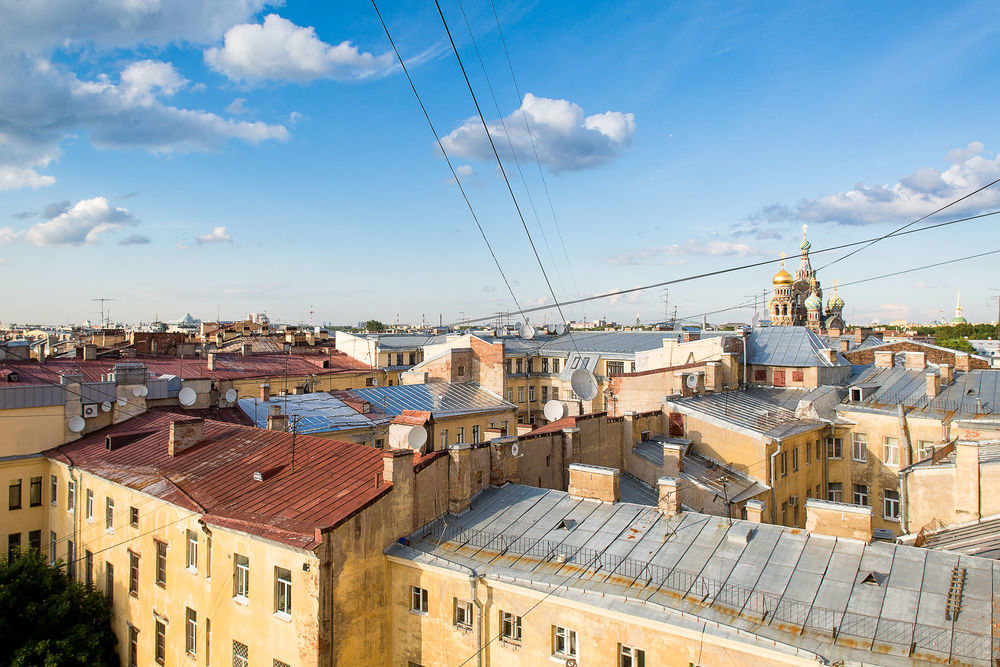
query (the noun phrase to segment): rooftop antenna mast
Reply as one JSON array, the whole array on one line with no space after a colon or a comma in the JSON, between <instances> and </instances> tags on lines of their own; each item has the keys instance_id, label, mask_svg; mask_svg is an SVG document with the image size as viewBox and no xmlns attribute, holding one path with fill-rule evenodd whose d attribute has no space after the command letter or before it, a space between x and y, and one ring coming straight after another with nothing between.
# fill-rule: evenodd
<instances>
[{"instance_id":1,"label":"rooftop antenna mast","mask_svg":"<svg viewBox=\"0 0 1000 667\"><path fill-rule=\"evenodd\" d=\"M104 306L105 302L115 300L111 298L93 298L92 301L99 301L101 304L101 318L100 322L102 327L105 326L105 308Z\"/></svg>"},{"instance_id":2,"label":"rooftop antenna mast","mask_svg":"<svg viewBox=\"0 0 1000 667\"><path fill-rule=\"evenodd\" d=\"M309 323L311 329L314 325L314 312L313 305L310 305L309 312Z\"/></svg>"}]
</instances>

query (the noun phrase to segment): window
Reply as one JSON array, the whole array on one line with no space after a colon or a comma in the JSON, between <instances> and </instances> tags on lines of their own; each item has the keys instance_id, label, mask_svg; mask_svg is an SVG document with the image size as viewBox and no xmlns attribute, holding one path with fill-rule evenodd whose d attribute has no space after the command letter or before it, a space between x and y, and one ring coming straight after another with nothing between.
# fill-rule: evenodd
<instances>
[{"instance_id":1,"label":"window","mask_svg":"<svg viewBox=\"0 0 1000 667\"><path fill-rule=\"evenodd\" d=\"M900 495L898 491L890 490L884 490L883 509L883 514L885 519L898 520L900 511Z\"/></svg>"},{"instance_id":2,"label":"window","mask_svg":"<svg viewBox=\"0 0 1000 667\"><path fill-rule=\"evenodd\" d=\"M74 481L70 480L67 483L67 508L68 512L73 513L75 510L75 497L76 485Z\"/></svg>"},{"instance_id":3,"label":"window","mask_svg":"<svg viewBox=\"0 0 1000 667\"><path fill-rule=\"evenodd\" d=\"M512 403L513 401L513 389L509 387L506 391L506 399L507 401Z\"/></svg>"},{"instance_id":4,"label":"window","mask_svg":"<svg viewBox=\"0 0 1000 667\"><path fill-rule=\"evenodd\" d=\"M843 459L842 450L842 438L826 438L827 448L827 459Z\"/></svg>"},{"instance_id":5,"label":"window","mask_svg":"<svg viewBox=\"0 0 1000 667\"><path fill-rule=\"evenodd\" d=\"M458 443L465 443L465 428L459 426L456 441Z\"/></svg>"},{"instance_id":6,"label":"window","mask_svg":"<svg viewBox=\"0 0 1000 667\"><path fill-rule=\"evenodd\" d=\"M512 362L509 358L504 362L505 368L505 373L509 376L512 372Z\"/></svg>"},{"instance_id":7,"label":"window","mask_svg":"<svg viewBox=\"0 0 1000 667\"><path fill-rule=\"evenodd\" d=\"M403 353L396 353L396 365L399 366L403 365Z\"/></svg>"},{"instance_id":8,"label":"window","mask_svg":"<svg viewBox=\"0 0 1000 667\"><path fill-rule=\"evenodd\" d=\"M85 582L88 587L92 587L94 583L93 576L93 554L90 550L85 550Z\"/></svg>"},{"instance_id":9,"label":"window","mask_svg":"<svg viewBox=\"0 0 1000 667\"><path fill-rule=\"evenodd\" d=\"M533 372L533 359L529 357L526 361L526 371L529 373Z\"/></svg>"},{"instance_id":10,"label":"window","mask_svg":"<svg viewBox=\"0 0 1000 667\"><path fill-rule=\"evenodd\" d=\"M827 485L827 497L829 501L842 502L842 483L838 482L829 482Z\"/></svg>"},{"instance_id":11,"label":"window","mask_svg":"<svg viewBox=\"0 0 1000 667\"><path fill-rule=\"evenodd\" d=\"M822 457L821 444L821 440L815 440L815 457L817 461L820 461Z\"/></svg>"},{"instance_id":12,"label":"window","mask_svg":"<svg viewBox=\"0 0 1000 667\"><path fill-rule=\"evenodd\" d=\"M508 420L504 420L502 423L502 435L505 436L509 435L509 424Z\"/></svg>"},{"instance_id":13,"label":"window","mask_svg":"<svg viewBox=\"0 0 1000 667\"><path fill-rule=\"evenodd\" d=\"M272 660L272 667L290 667L290 665L289 664L275 658L275 659Z\"/></svg>"},{"instance_id":14,"label":"window","mask_svg":"<svg viewBox=\"0 0 1000 667\"><path fill-rule=\"evenodd\" d=\"M415 365L416 363L416 353L412 352L408 353L408 364L411 365Z\"/></svg>"},{"instance_id":15,"label":"window","mask_svg":"<svg viewBox=\"0 0 1000 667\"><path fill-rule=\"evenodd\" d=\"M549 361L546 357L541 360L541 372L546 373L550 372L549 371Z\"/></svg>"},{"instance_id":16,"label":"window","mask_svg":"<svg viewBox=\"0 0 1000 667\"><path fill-rule=\"evenodd\" d=\"M50 535L49 556L50 563L54 564L57 558L56 553L57 540L57 536L54 531L50 531Z\"/></svg>"},{"instance_id":17,"label":"window","mask_svg":"<svg viewBox=\"0 0 1000 667\"><path fill-rule=\"evenodd\" d=\"M533 386L529 386L529 392L528 390L529 397L529 401L533 403L536 399L535 392L535 387Z\"/></svg>"},{"instance_id":18,"label":"window","mask_svg":"<svg viewBox=\"0 0 1000 667\"><path fill-rule=\"evenodd\" d=\"M918 441L919 460L923 460L931 458L934 455L935 449L933 441Z\"/></svg>"},{"instance_id":19,"label":"window","mask_svg":"<svg viewBox=\"0 0 1000 667\"><path fill-rule=\"evenodd\" d=\"M519 403L523 403L524 401L524 388L522 387L518 387L517 396L517 402Z\"/></svg>"},{"instance_id":20,"label":"window","mask_svg":"<svg viewBox=\"0 0 1000 667\"><path fill-rule=\"evenodd\" d=\"M897 466L899 465L899 442L898 438L890 437L884 437L883 448L883 461L886 465Z\"/></svg>"},{"instance_id":21,"label":"window","mask_svg":"<svg viewBox=\"0 0 1000 667\"><path fill-rule=\"evenodd\" d=\"M76 561L75 554L75 546L73 541L67 541L67 555L66 566L67 574L70 579L74 579L76 574L75 561Z\"/></svg>"},{"instance_id":22,"label":"window","mask_svg":"<svg viewBox=\"0 0 1000 667\"><path fill-rule=\"evenodd\" d=\"M617 362L608 361L606 364L607 375L615 374L619 374L624 373L624 362Z\"/></svg>"},{"instance_id":23,"label":"window","mask_svg":"<svg viewBox=\"0 0 1000 667\"><path fill-rule=\"evenodd\" d=\"M645 667L645 654L644 650L639 649L621 644L619 644L619 658L618 663L619 667Z\"/></svg>"},{"instance_id":24,"label":"window","mask_svg":"<svg viewBox=\"0 0 1000 667\"><path fill-rule=\"evenodd\" d=\"M868 505L868 486L861 484L854 484L853 500L855 505L866 506Z\"/></svg>"},{"instance_id":25,"label":"window","mask_svg":"<svg viewBox=\"0 0 1000 667\"><path fill-rule=\"evenodd\" d=\"M14 533L8 535L8 549L7 556L9 562L15 559L20 551L21 547L21 533Z\"/></svg>"},{"instance_id":26,"label":"window","mask_svg":"<svg viewBox=\"0 0 1000 667\"><path fill-rule=\"evenodd\" d=\"M106 499L105 526L107 531L114 531L114 500L110 497Z\"/></svg>"},{"instance_id":27,"label":"window","mask_svg":"<svg viewBox=\"0 0 1000 667\"><path fill-rule=\"evenodd\" d=\"M56 475L50 475L50 503L53 507L57 505L57 489L58 481Z\"/></svg>"},{"instance_id":28,"label":"window","mask_svg":"<svg viewBox=\"0 0 1000 667\"><path fill-rule=\"evenodd\" d=\"M105 562L105 595L109 603L113 605L114 593L114 572L113 565L109 562Z\"/></svg>"},{"instance_id":29,"label":"window","mask_svg":"<svg viewBox=\"0 0 1000 667\"><path fill-rule=\"evenodd\" d=\"M157 663L164 664L165 660L165 635L166 627L158 618L155 622L155 652L154 656Z\"/></svg>"},{"instance_id":30,"label":"window","mask_svg":"<svg viewBox=\"0 0 1000 667\"><path fill-rule=\"evenodd\" d=\"M521 639L521 617L509 612L501 611L501 640L514 643L520 643Z\"/></svg>"},{"instance_id":31,"label":"window","mask_svg":"<svg viewBox=\"0 0 1000 667\"><path fill-rule=\"evenodd\" d=\"M42 477L32 477L30 481L29 503L31 507L41 506L42 502Z\"/></svg>"},{"instance_id":32,"label":"window","mask_svg":"<svg viewBox=\"0 0 1000 667\"><path fill-rule=\"evenodd\" d=\"M782 502L781 507L781 525L787 525L787 512L788 502Z\"/></svg>"},{"instance_id":33,"label":"window","mask_svg":"<svg viewBox=\"0 0 1000 667\"><path fill-rule=\"evenodd\" d=\"M411 586L411 606L410 611L416 613L427 613L428 609L428 590L415 586Z\"/></svg>"},{"instance_id":34,"label":"window","mask_svg":"<svg viewBox=\"0 0 1000 667\"><path fill-rule=\"evenodd\" d=\"M249 596L249 564L248 557L236 553L234 560L234 596L239 599L246 600Z\"/></svg>"},{"instance_id":35,"label":"window","mask_svg":"<svg viewBox=\"0 0 1000 667\"><path fill-rule=\"evenodd\" d=\"M86 493L85 516L88 521L93 521L94 503L94 494L92 489L87 489Z\"/></svg>"},{"instance_id":36,"label":"window","mask_svg":"<svg viewBox=\"0 0 1000 667\"><path fill-rule=\"evenodd\" d=\"M29 548L37 551L41 551L41 530L34 530L28 532L28 540Z\"/></svg>"},{"instance_id":37,"label":"window","mask_svg":"<svg viewBox=\"0 0 1000 667\"><path fill-rule=\"evenodd\" d=\"M784 478L787 474L787 451L782 451L778 459L779 463L780 475Z\"/></svg>"},{"instance_id":38,"label":"window","mask_svg":"<svg viewBox=\"0 0 1000 667\"><path fill-rule=\"evenodd\" d=\"M138 662L137 658L138 650L138 629L128 623L128 667L138 667Z\"/></svg>"},{"instance_id":39,"label":"window","mask_svg":"<svg viewBox=\"0 0 1000 667\"><path fill-rule=\"evenodd\" d=\"M244 644L235 640L233 642L233 667L249 667L248 647Z\"/></svg>"},{"instance_id":40,"label":"window","mask_svg":"<svg viewBox=\"0 0 1000 667\"><path fill-rule=\"evenodd\" d=\"M130 551L129 554L129 594L138 598L139 570L139 555Z\"/></svg>"},{"instance_id":41,"label":"window","mask_svg":"<svg viewBox=\"0 0 1000 667\"><path fill-rule=\"evenodd\" d=\"M867 453L868 449L867 444L867 434L855 433L852 438L852 460L859 462L867 462Z\"/></svg>"},{"instance_id":42,"label":"window","mask_svg":"<svg viewBox=\"0 0 1000 667\"><path fill-rule=\"evenodd\" d=\"M167 544L158 540L154 540L156 552L155 569L155 584L165 588L167 571L166 561L167 549Z\"/></svg>"},{"instance_id":43,"label":"window","mask_svg":"<svg viewBox=\"0 0 1000 667\"><path fill-rule=\"evenodd\" d=\"M481 442L480 426L475 424L472 428L472 440L475 444Z\"/></svg>"},{"instance_id":44,"label":"window","mask_svg":"<svg viewBox=\"0 0 1000 667\"><path fill-rule=\"evenodd\" d=\"M542 387L541 388L541 399L544 403L548 401L548 386L544 386Z\"/></svg>"},{"instance_id":45,"label":"window","mask_svg":"<svg viewBox=\"0 0 1000 667\"><path fill-rule=\"evenodd\" d=\"M211 580L212 549L212 536L208 535L206 538L206 579Z\"/></svg>"},{"instance_id":46,"label":"window","mask_svg":"<svg viewBox=\"0 0 1000 667\"><path fill-rule=\"evenodd\" d=\"M473 625L472 602L465 600L460 600L454 597L454 624L459 627L465 629L472 629Z\"/></svg>"},{"instance_id":47,"label":"window","mask_svg":"<svg viewBox=\"0 0 1000 667\"><path fill-rule=\"evenodd\" d=\"M575 631L559 626L552 626L553 655L562 658L574 658L577 654L577 637Z\"/></svg>"},{"instance_id":48,"label":"window","mask_svg":"<svg viewBox=\"0 0 1000 667\"><path fill-rule=\"evenodd\" d=\"M559 398L559 388L557 387L552 387L552 400L558 400Z\"/></svg>"},{"instance_id":49,"label":"window","mask_svg":"<svg viewBox=\"0 0 1000 667\"><path fill-rule=\"evenodd\" d=\"M290 616L292 609L292 586L290 570L278 567L275 567L275 612L279 614Z\"/></svg>"},{"instance_id":50,"label":"window","mask_svg":"<svg viewBox=\"0 0 1000 667\"><path fill-rule=\"evenodd\" d=\"M211 664L211 645L212 631L210 619L205 619L205 643L206 647L205 652L206 667Z\"/></svg>"},{"instance_id":51,"label":"window","mask_svg":"<svg viewBox=\"0 0 1000 667\"><path fill-rule=\"evenodd\" d=\"M441 448L443 449L447 448L448 442L448 429L441 429Z\"/></svg>"},{"instance_id":52,"label":"window","mask_svg":"<svg viewBox=\"0 0 1000 667\"><path fill-rule=\"evenodd\" d=\"M791 449L792 467L793 472L798 471L799 467L798 462L798 447Z\"/></svg>"},{"instance_id":53,"label":"window","mask_svg":"<svg viewBox=\"0 0 1000 667\"><path fill-rule=\"evenodd\" d=\"M21 509L21 497L22 493L21 486L21 479L18 479L9 483L9 510L14 510Z\"/></svg>"},{"instance_id":54,"label":"window","mask_svg":"<svg viewBox=\"0 0 1000 667\"><path fill-rule=\"evenodd\" d=\"M185 649L188 654L194 656L197 651L197 615L195 611L186 607L185 642Z\"/></svg>"},{"instance_id":55,"label":"window","mask_svg":"<svg viewBox=\"0 0 1000 667\"><path fill-rule=\"evenodd\" d=\"M197 571L198 536L195 531L187 530L186 535L187 539L186 544L186 567L193 572Z\"/></svg>"},{"instance_id":56,"label":"window","mask_svg":"<svg viewBox=\"0 0 1000 667\"><path fill-rule=\"evenodd\" d=\"M515 363L516 365L516 373L522 373L523 367L523 360L521 359L516 359Z\"/></svg>"},{"instance_id":57,"label":"window","mask_svg":"<svg viewBox=\"0 0 1000 667\"><path fill-rule=\"evenodd\" d=\"M139 510L135 507L130 507L129 514L130 512L130 526L134 528L139 528Z\"/></svg>"},{"instance_id":58,"label":"window","mask_svg":"<svg viewBox=\"0 0 1000 667\"><path fill-rule=\"evenodd\" d=\"M806 460L806 465L811 464L811 448L810 443L807 442L804 447L805 454Z\"/></svg>"},{"instance_id":59,"label":"window","mask_svg":"<svg viewBox=\"0 0 1000 667\"><path fill-rule=\"evenodd\" d=\"M559 373L560 371L560 360L558 359L553 359L552 362L552 372L555 373Z\"/></svg>"}]
</instances>

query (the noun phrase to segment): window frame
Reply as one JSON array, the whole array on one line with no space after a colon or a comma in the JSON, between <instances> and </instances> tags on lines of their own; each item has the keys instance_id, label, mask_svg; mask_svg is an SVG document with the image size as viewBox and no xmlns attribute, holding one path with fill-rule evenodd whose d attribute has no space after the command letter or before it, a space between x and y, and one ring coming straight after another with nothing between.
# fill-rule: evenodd
<instances>
[{"instance_id":1,"label":"window frame","mask_svg":"<svg viewBox=\"0 0 1000 667\"><path fill-rule=\"evenodd\" d=\"M234 639L233 642L233 667L249 667L249 647L245 644ZM243 650L241 655L240 648Z\"/></svg>"},{"instance_id":2,"label":"window frame","mask_svg":"<svg viewBox=\"0 0 1000 667\"><path fill-rule=\"evenodd\" d=\"M110 497L106 497L105 516L105 532L114 533L114 515L115 503L114 499Z\"/></svg>"},{"instance_id":3,"label":"window frame","mask_svg":"<svg viewBox=\"0 0 1000 667\"><path fill-rule=\"evenodd\" d=\"M75 513L76 487L76 482L73 479L67 480L67 511L71 514Z\"/></svg>"},{"instance_id":4,"label":"window frame","mask_svg":"<svg viewBox=\"0 0 1000 667\"><path fill-rule=\"evenodd\" d=\"M158 617L154 621L155 625L154 653L154 659L157 664L165 664L166 646L166 625Z\"/></svg>"},{"instance_id":5,"label":"window frame","mask_svg":"<svg viewBox=\"0 0 1000 667\"><path fill-rule=\"evenodd\" d=\"M890 436L883 436L883 464L889 466L898 467L900 464L900 445L899 438Z\"/></svg>"},{"instance_id":6,"label":"window frame","mask_svg":"<svg viewBox=\"0 0 1000 667\"><path fill-rule=\"evenodd\" d=\"M140 555L133 551L129 550L129 595L138 598L139 580L139 573Z\"/></svg>"},{"instance_id":7,"label":"window frame","mask_svg":"<svg viewBox=\"0 0 1000 667\"><path fill-rule=\"evenodd\" d=\"M645 667L645 650L619 643L618 646L618 667Z\"/></svg>"},{"instance_id":8,"label":"window frame","mask_svg":"<svg viewBox=\"0 0 1000 667\"><path fill-rule=\"evenodd\" d=\"M105 582L105 596L110 604L113 604L114 600L114 565L109 561L105 561L105 568L104 576Z\"/></svg>"},{"instance_id":9,"label":"window frame","mask_svg":"<svg viewBox=\"0 0 1000 667\"><path fill-rule=\"evenodd\" d=\"M186 530L186 547L185 551L186 563L186 569L190 572L197 573L198 551L198 535L196 531Z\"/></svg>"},{"instance_id":10,"label":"window frame","mask_svg":"<svg viewBox=\"0 0 1000 667\"><path fill-rule=\"evenodd\" d=\"M248 557L238 553L234 555L234 599L238 601L245 602L249 601L249 586L250 566Z\"/></svg>"},{"instance_id":11,"label":"window frame","mask_svg":"<svg viewBox=\"0 0 1000 667\"><path fill-rule=\"evenodd\" d=\"M868 459L868 449L867 434L863 433L852 433L852 460L861 463L867 463Z\"/></svg>"},{"instance_id":12,"label":"window frame","mask_svg":"<svg viewBox=\"0 0 1000 667\"><path fill-rule=\"evenodd\" d=\"M94 519L94 494L93 489L87 488L85 494L85 516L86 520L92 522Z\"/></svg>"},{"instance_id":13,"label":"window frame","mask_svg":"<svg viewBox=\"0 0 1000 667\"><path fill-rule=\"evenodd\" d=\"M853 504L864 507L868 507L870 499L870 490L868 485L864 484L853 484L853 496L852 494Z\"/></svg>"},{"instance_id":14,"label":"window frame","mask_svg":"<svg viewBox=\"0 0 1000 667\"><path fill-rule=\"evenodd\" d=\"M56 475L50 475L50 502L51 506L56 507L58 503L58 479Z\"/></svg>"},{"instance_id":15,"label":"window frame","mask_svg":"<svg viewBox=\"0 0 1000 667\"><path fill-rule=\"evenodd\" d=\"M826 492L827 500L834 502L843 502L843 486L842 482L828 482Z\"/></svg>"},{"instance_id":16,"label":"window frame","mask_svg":"<svg viewBox=\"0 0 1000 667\"><path fill-rule=\"evenodd\" d=\"M843 439L840 438L826 437L827 452L827 459L843 460Z\"/></svg>"},{"instance_id":17,"label":"window frame","mask_svg":"<svg viewBox=\"0 0 1000 667\"><path fill-rule=\"evenodd\" d=\"M37 507L42 505L42 483L43 479L40 475L36 477L31 477L29 484L29 507ZM36 494L36 489L37 491L37 497Z\"/></svg>"},{"instance_id":18,"label":"window frame","mask_svg":"<svg viewBox=\"0 0 1000 667\"><path fill-rule=\"evenodd\" d=\"M197 656L197 613L189 607L185 607L185 651L189 656Z\"/></svg>"},{"instance_id":19,"label":"window frame","mask_svg":"<svg viewBox=\"0 0 1000 667\"><path fill-rule=\"evenodd\" d=\"M18 510L22 508L22 481L21 477L9 482L8 507L8 511Z\"/></svg>"},{"instance_id":20,"label":"window frame","mask_svg":"<svg viewBox=\"0 0 1000 667\"><path fill-rule=\"evenodd\" d=\"M155 576L154 583L162 588L166 588L167 572L167 550L168 544L164 541L154 538L155 558Z\"/></svg>"},{"instance_id":21,"label":"window frame","mask_svg":"<svg viewBox=\"0 0 1000 667\"><path fill-rule=\"evenodd\" d=\"M428 590L417 586L410 585L410 613L427 615L429 606L428 603Z\"/></svg>"},{"instance_id":22,"label":"window frame","mask_svg":"<svg viewBox=\"0 0 1000 667\"><path fill-rule=\"evenodd\" d=\"M274 613L281 617L291 618L292 614L292 585L291 570L275 566L275 584Z\"/></svg>"},{"instance_id":23,"label":"window frame","mask_svg":"<svg viewBox=\"0 0 1000 667\"><path fill-rule=\"evenodd\" d=\"M502 642L514 644L520 644L522 640L522 617L510 612L500 610L500 621L501 631L500 638Z\"/></svg>"},{"instance_id":24,"label":"window frame","mask_svg":"<svg viewBox=\"0 0 1000 667\"><path fill-rule=\"evenodd\" d=\"M461 629L468 630L472 630L474 622L473 611L473 601L456 598L453 599L453 613L454 625Z\"/></svg>"},{"instance_id":25,"label":"window frame","mask_svg":"<svg viewBox=\"0 0 1000 667\"><path fill-rule=\"evenodd\" d=\"M578 658L577 634L575 630L560 626L552 625L552 656L560 659L573 658Z\"/></svg>"},{"instance_id":26,"label":"window frame","mask_svg":"<svg viewBox=\"0 0 1000 667\"><path fill-rule=\"evenodd\" d=\"M883 518L892 521L900 521L900 492L893 489L885 489L883 492ZM896 498L890 498L889 494L894 494ZM894 512L890 511L890 508L894 509Z\"/></svg>"}]
</instances>

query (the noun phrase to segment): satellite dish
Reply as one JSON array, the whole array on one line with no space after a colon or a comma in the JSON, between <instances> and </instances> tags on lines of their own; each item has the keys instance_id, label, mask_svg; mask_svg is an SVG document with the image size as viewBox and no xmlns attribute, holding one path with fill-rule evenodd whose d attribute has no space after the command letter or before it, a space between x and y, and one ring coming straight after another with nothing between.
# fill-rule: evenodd
<instances>
[{"instance_id":1,"label":"satellite dish","mask_svg":"<svg viewBox=\"0 0 1000 667\"><path fill-rule=\"evenodd\" d=\"M133 388L133 395L137 397L145 397L148 393L148 387L144 386L138 386Z\"/></svg>"},{"instance_id":2,"label":"satellite dish","mask_svg":"<svg viewBox=\"0 0 1000 667\"><path fill-rule=\"evenodd\" d=\"M565 333L566 329L565 325L561 323L560 324L556 324L554 330L555 335L561 335Z\"/></svg>"},{"instance_id":3,"label":"satellite dish","mask_svg":"<svg viewBox=\"0 0 1000 667\"><path fill-rule=\"evenodd\" d=\"M511 455L514 457L518 457L520 453L519 443L518 442L514 442L511 446Z\"/></svg>"},{"instance_id":4,"label":"satellite dish","mask_svg":"<svg viewBox=\"0 0 1000 667\"><path fill-rule=\"evenodd\" d=\"M675 321L673 331L676 332L682 332L683 329L681 324L679 321Z\"/></svg>"},{"instance_id":5,"label":"satellite dish","mask_svg":"<svg viewBox=\"0 0 1000 667\"><path fill-rule=\"evenodd\" d=\"M371 386L378 386L378 379L374 377L372 377L371 380Z\"/></svg>"},{"instance_id":6,"label":"satellite dish","mask_svg":"<svg viewBox=\"0 0 1000 667\"><path fill-rule=\"evenodd\" d=\"M543 414L549 422L556 421L565 417L567 412L566 406L560 401L554 399L547 402L544 407Z\"/></svg>"},{"instance_id":7,"label":"satellite dish","mask_svg":"<svg viewBox=\"0 0 1000 667\"><path fill-rule=\"evenodd\" d=\"M84 429L85 425L85 420L80 416L75 416L70 418L68 422L68 427L71 432L78 433Z\"/></svg>"},{"instance_id":8,"label":"satellite dish","mask_svg":"<svg viewBox=\"0 0 1000 667\"><path fill-rule=\"evenodd\" d=\"M178 395L179 402L184 406L190 406L194 404L197 399L197 395L194 389L190 387L183 387L180 391Z\"/></svg>"},{"instance_id":9,"label":"satellite dish","mask_svg":"<svg viewBox=\"0 0 1000 667\"><path fill-rule=\"evenodd\" d=\"M757 328L759 325L759 318L757 314L756 314L752 317L751 324L752 328Z\"/></svg>"},{"instance_id":10,"label":"satellite dish","mask_svg":"<svg viewBox=\"0 0 1000 667\"><path fill-rule=\"evenodd\" d=\"M526 322L519 325L518 331L520 336L525 339L533 339L536 333L535 328Z\"/></svg>"},{"instance_id":11,"label":"satellite dish","mask_svg":"<svg viewBox=\"0 0 1000 667\"><path fill-rule=\"evenodd\" d=\"M110 412L112 408L112 404L110 402L106 401L101 404L101 409L105 412Z\"/></svg>"},{"instance_id":12,"label":"satellite dish","mask_svg":"<svg viewBox=\"0 0 1000 667\"><path fill-rule=\"evenodd\" d=\"M118 399L117 400L116 402L119 407L125 407L128 403L128 402L126 398L123 397Z\"/></svg>"},{"instance_id":13,"label":"satellite dish","mask_svg":"<svg viewBox=\"0 0 1000 667\"><path fill-rule=\"evenodd\" d=\"M574 392L583 400L592 400L598 395L598 385L595 376L588 370L584 368L579 368L571 374L571 385Z\"/></svg>"},{"instance_id":14,"label":"satellite dish","mask_svg":"<svg viewBox=\"0 0 1000 667\"><path fill-rule=\"evenodd\" d=\"M236 390L231 388L226 391L225 396L225 400L230 403L235 403L238 397L238 394Z\"/></svg>"},{"instance_id":15,"label":"satellite dish","mask_svg":"<svg viewBox=\"0 0 1000 667\"><path fill-rule=\"evenodd\" d=\"M407 444L413 449L418 450L427 442L427 431L421 426L413 426L406 435Z\"/></svg>"},{"instance_id":16,"label":"satellite dish","mask_svg":"<svg viewBox=\"0 0 1000 667\"><path fill-rule=\"evenodd\" d=\"M699 379L697 375L693 374L688 374L685 380L686 386L691 389L695 389L698 385Z\"/></svg>"}]
</instances>

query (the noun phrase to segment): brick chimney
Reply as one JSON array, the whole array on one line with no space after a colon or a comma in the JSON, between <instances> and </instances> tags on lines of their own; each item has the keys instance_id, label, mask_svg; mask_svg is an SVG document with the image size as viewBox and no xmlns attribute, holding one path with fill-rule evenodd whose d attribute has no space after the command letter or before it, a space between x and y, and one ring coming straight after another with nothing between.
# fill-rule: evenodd
<instances>
[{"instance_id":1,"label":"brick chimney","mask_svg":"<svg viewBox=\"0 0 1000 667\"><path fill-rule=\"evenodd\" d=\"M242 356L252 356L252 343L243 343L241 346L241 352Z\"/></svg>"},{"instance_id":2,"label":"brick chimney","mask_svg":"<svg viewBox=\"0 0 1000 667\"><path fill-rule=\"evenodd\" d=\"M92 344L85 344L83 348L83 360L95 360L97 357L97 349L96 345Z\"/></svg>"},{"instance_id":3,"label":"brick chimney","mask_svg":"<svg viewBox=\"0 0 1000 667\"><path fill-rule=\"evenodd\" d=\"M667 476L676 477L683 471L683 445L676 443L663 443L663 471Z\"/></svg>"},{"instance_id":4,"label":"brick chimney","mask_svg":"<svg viewBox=\"0 0 1000 667\"><path fill-rule=\"evenodd\" d=\"M905 353L905 368L909 370L923 370L926 366L926 354L923 352L915 352L909 351Z\"/></svg>"},{"instance_id":5,"label":"brick chimney","mask_svg":"<svg viewBox=\"0 0 1000 667\"><path fill-rule=\"evenodd\" d=\"M270 399L270 388L269 384L265 383L260 385L260 392L259 397L261 402L268 402Z\"/></svg>"},{"instance_id":6,"label":"brick chimney","mask_svg":"<svg viewBox=\"0 0 1000 667\"><path fill-rule=\"evenodd\" d=\"M839 502L809 498L806 502L806 531L810 533L821 534L842 538L856 539L866 542L872 542L872 508Z\"/></svg>"},{"instance_id":7,"label":"brick chimney","mask_svg":"<svg viewBox=\"0 0 1000 667\"><path fill-rule=\"evenodd\" d=\"M272 414L274 413L268 415L267 422L267 429L277 431L287 431L289 422L289 419L288 415L277 413L279 414Z\"/></svg>"},{"instance_id":8,"label":"brick chimney","mask_svg":"<svg viewBox=\"0 0 1000 667\"><path fill-rule=\"evenodd\" d=\"M939 364L940 380L942 386L950 385L953 381L953 366L946 364Z\"/></svg>"},{"instance_id":9,"label":"brick chimney","mask_svg":"<svg viewBox=\"0 0 1000 667\"><path fill-rule=\"evenodd\" d=\"M932 372L925 375L926 383L926 393L928 398L934 398L940 393L941 383L941 377L935 373Z\"/></svg>"},{"instance_id":10,"label":"brick chimney","mask_svg":"<svg viewBox=\"0 0 1000 667\"><path fill-rule=\"evenodd\" d=\"M971 358L968 353L960 352L955 352L955 370L958 371L968 372L971 368Z\"/></svg>"},{"instance_id":11,"label":"brick chimney","mask_svg":"<svg viewBox=\"0 0 1000 667\"><path fill-rule=\"evenodd\" d=\"M657 479L658 499L658 510L664 517L669 518L676 515L682 511L679 489L679 479L674 477L668 477L664 476Z\"/></svg>"},{"instance_id":12,"label":"brick chimney","mask_svg":"<svg viewBox=\"0 0 1000 667\"><path fill-rule=\"evenodd\" d=\"M723 387L722 372L722 362L718 361L711 361L706 363L705 372L705 382L706 388L710 389L715 392L722 391Z\"/></svg>"},{"instance_id":13,"label":"brick chimney","mask_svg":"<svg viewBox=\"0 0 1000 667\"><path fill-rule=\"evenodd\" d=\"M875 362L874 363L875 367L882 368L891 368L893 365L894 351L890 350L876 350L874 353Z\"/></svg>"},{"instance_id":14,"label":"brick chimney","mask_svg":"<svg viewBox=\"0 0 1000 667\"><path fill-rule=\"evenodd\" d=\"M758 523L762 522L765 505L762 501L752 499L747 501L745 505L746 519L751 522Z\"/></svg>"},{"instance_id":15,"label":"brick chimney","mask_svg":"<svg viewBox=\"0 0 1000 667\"><path fill-rule=\"evenodd\" d=\"M207 356L207 370L212 371L216 371L216 362L217 354L214 352L209 352Z\"/></svg>"},{"instance_id":16,"label":"brick chimney","mask_svg":"<svg viewBox=\"0 0 1000 667\"><path fill-rule=\"evenodd\" d=\"M851 341L848 339L841 339L841 352L844 353L850 351L850 347Z\"/></svg>"},{"instance_id":17,"label":"brick chimney","mask_svg":"<svg viewBox=\"0 0 1000 667\"><path fill-rule=\"evenodd\" d=\"M600 466L574 463L569 465L569 479L568 492L571 497L599 500L605 502L616 502L620 500L620 469Z\"/></svg>"},{"instance_id":18,"label":"brick chimney","mask_svg":"<svg viewBox=\"0 0 1000 667\"><path fill-rule=\"evenodd\" d=\"M171 422L170 426L168 446L168 455L172 457L177 455L193 446L204 439L204 420L200 418L188 418L176 420Z\"/></svg>"}]
</instances>

